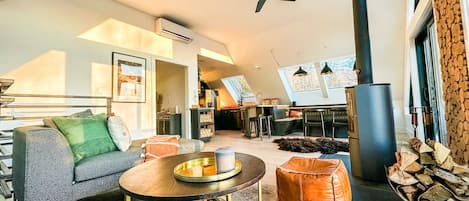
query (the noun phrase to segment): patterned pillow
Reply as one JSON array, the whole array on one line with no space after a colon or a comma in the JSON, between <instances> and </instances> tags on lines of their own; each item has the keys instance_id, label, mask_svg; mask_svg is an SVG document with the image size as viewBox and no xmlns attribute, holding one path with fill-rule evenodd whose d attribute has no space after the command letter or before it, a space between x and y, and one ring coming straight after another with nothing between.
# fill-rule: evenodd
<instances>
[{"instance_id":1,"label":"patterned pillow","mask_svg":"<svg viewBox=\"0 0 469 201\"><path fill-rule=\"evenodd\" d=\"M127 127L121 117L117 116L110 116L107 123L109 132L112 139L115 144L119 149L121 151L127 151L129 148L131 144L131 138L130 133Z\"/></svg>"},{"instance_id":2,"label":"patterned pillow","mask_svg":"<svg viewBox=\"0 0 469 201\"><path fill-rule=\"evenodd\" d=\"M59 129L65 136L70 146L74 156L74 161L76 163L85 158L116 150L116 147L112 141L107 128L106 123L106 117L104 114L102 114L86 117L56 117L52 118L52 119Z\"/></svg>"},{"instance_id":3,"label":"patterned pillow","mask_svg":"<svg viewBox=\"0 0 469 201\"><path fill-rule=\"evenodd\" d=\"M179 136L177 135L157 135L146 140L145 145L145 159L144 161L146 162L150 160L157 159L168 156L176 155L178 152L179 146L178 142L179 140Z\"/></svg>"}]
</instances>

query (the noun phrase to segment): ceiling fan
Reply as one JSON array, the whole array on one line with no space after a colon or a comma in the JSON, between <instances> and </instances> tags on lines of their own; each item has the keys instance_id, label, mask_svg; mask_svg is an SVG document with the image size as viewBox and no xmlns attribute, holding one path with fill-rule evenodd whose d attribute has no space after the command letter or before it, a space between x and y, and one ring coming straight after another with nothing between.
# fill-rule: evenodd
<instances>
[{"instance_id":1,"label":"ceiling fan","mask_svg":"<svg viewBox=\"0 0 469 201\"><path fill-rule=\"evenodd\" d=\"M259 0L257 4L257 6L255 12L256 13L260 12L266 1L267 0ZM297 0L282 0L285 1L293 1L293 2Z\"/></svg>"}]
</instances>

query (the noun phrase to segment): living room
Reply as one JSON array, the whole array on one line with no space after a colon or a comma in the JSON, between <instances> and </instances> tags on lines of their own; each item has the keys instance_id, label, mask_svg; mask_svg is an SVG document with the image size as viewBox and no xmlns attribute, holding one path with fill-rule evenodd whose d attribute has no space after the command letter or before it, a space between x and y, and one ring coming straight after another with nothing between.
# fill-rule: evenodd
<instances>
[{"instance_id":1,"label":"living room","mask_svg":"<svg viewBox=\"0 0 469 201\"><path fill-rule=\"evenodd\" d=\"M467 0L421 0L393 1L340 0L336 1L290 0L195 1L107 0L98 1L84 0L2 0L0 4L1 32L0 103L0 200L259 200L346 200L413 200L429 194L433 186L442 186L438 192L450 196L445 199L462 200L467 194L469 119L469 85L466 38L469 6ZM176 167L191 169L179 163L206 157L213 167L227 155L234 156L236 162L225 179L185 181L176 175ZM447 185L448 177L429 176L439 184L427 184L415 176L414 183L397 176L410 173L405 168L411 165L446 169L450 160L453 179L457 177L457 184ZM335 168L326 179L337 178L337 184L328 185L307 177L324 169L313 165L325 161ZM100 122L98 126L105 135L91 135L82 122ZM435 162L431 165L417 163L429 149ZM162 168L161 174L140 169ZM425 174L423 167L409 176ZM296 185L299 178L312 184ZM303 172L301 177L290 172ZM202 174L205 166L198 164ZM87 148L84 155L77 154Z\"/></svg>"}]
</instances>

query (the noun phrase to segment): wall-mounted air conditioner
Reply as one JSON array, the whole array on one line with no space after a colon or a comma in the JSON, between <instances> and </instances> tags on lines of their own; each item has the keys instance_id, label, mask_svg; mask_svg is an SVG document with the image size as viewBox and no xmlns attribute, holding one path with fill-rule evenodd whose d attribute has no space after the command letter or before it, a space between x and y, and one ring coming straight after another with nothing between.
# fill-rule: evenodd
<instances>
[{"instance_id":1,"label":"wall-mounted air conditioner","mask_svg":"<svg viewBox=\"0 0 469 201\"><path fill-rule=\"evenodd\" d=\"M156 20L155 27L155 32L162 36L175 40L177 40L183 42L187 44L192 42L193 40L193 33L191 30L163 18L159 18Z\"/></svg>"}]
</instances>

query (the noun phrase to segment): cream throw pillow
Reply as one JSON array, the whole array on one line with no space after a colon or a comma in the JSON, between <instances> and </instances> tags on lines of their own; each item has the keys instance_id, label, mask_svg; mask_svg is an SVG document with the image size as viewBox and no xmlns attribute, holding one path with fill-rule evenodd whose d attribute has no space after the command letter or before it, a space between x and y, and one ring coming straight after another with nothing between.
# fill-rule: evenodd
<instances>
[{"instance_id":1,"label":"cream throw pillow","mask_svg":"<svg viewBox=\"0 0 469 201\"><path fill-rule=\"evenodd\" d=\"M127 151L129 148L131 144L131 138L130 133L124 122L121 117L117 116L112 116L108 118L108 129L112 139L116 146L122 151Z\"/></svg>"}]
</instances>

